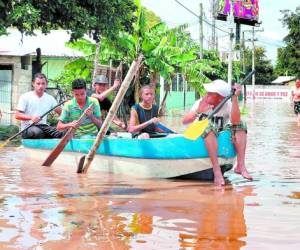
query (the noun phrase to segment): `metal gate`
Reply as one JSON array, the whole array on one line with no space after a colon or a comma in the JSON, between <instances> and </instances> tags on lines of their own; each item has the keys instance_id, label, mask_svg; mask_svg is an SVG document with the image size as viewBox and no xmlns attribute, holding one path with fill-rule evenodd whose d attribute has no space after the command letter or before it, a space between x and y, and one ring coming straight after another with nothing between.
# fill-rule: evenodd
<instances>
[{"instance_id":1,"label":"metal gate","mask_svg":"<svg viewBox=\"0 0 300 250\"><path fill-rule=\"evenodd\" d=\"M0 69L0 113L1 111L0 118L0 124L3 125L7 125L11 123L11 117L12 97L12 71L11 66L1 66Z\"/></svg>"}]
</instances>

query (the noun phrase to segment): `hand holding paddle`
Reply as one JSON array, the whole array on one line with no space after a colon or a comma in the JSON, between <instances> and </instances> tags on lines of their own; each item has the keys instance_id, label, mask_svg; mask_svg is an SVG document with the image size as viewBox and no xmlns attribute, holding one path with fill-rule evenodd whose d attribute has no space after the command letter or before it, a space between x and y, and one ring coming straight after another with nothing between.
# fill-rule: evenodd
<instances>
[{"instance_id":1,"label":"hand holding paddle","mask_svg":"<svg viewBox=\"0 0 300 250\"><path fill-rule=\"evenodd\" d=\"M44 162L43 162L42 166L51 166L51 165L56 159L63 150L68 142L71 140L76 130L80 125L85 118L86 114L92 112L92 108L93 104L91 104L82 114L79 118L78 120L72 122L71 125L71 126L63 137L60 142L52 151Z\"/></svg>"},{"instance_id":2,"label":"hand holding paddle","mask_svg":"<svg viewBox=\"0 0 300 250\"><path fill-rule=\"evenodd\" d=\"M47 115L54 110L66 102L69 99L67 99L62 102L58 104L40 116L39 119L37 119L32 123L24 128L24 129L20 131L13 136L12 136L6 140L3 144L0 145L0 148L4 147L6 145L12 140L24 132L31 127L37 124L43 117Z\"/></svg>"}]
</instances>

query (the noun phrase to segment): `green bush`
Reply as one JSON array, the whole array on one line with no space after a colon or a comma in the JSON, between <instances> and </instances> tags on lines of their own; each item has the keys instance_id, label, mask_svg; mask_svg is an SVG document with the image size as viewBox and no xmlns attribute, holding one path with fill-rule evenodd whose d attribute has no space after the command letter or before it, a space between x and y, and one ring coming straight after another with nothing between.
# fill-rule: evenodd
<instances>
[{"instance_id":1,"label":"green bush","mask_svg":"<svg viewBox=\"0 0 300 250\"><path fill-rule=\"evenodd\" d=\"M0 125L0 140L5 140L9 138L19 132L19 127L14 125L10 125L6 126Z\"/></svg>"}]
</instances>

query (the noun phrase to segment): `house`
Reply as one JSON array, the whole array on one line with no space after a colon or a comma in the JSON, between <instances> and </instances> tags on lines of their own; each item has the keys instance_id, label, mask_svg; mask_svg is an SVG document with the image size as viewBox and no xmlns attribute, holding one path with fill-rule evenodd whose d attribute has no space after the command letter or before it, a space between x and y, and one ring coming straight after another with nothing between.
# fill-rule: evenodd
<instances>
[{"instance_id":1,"label":"house","mask_svg":"<svg viewBox=\"0 0 300 250\"><path fill-rule=\"evenodd\" d=\"M289 85L290 83L295 81L296 77L294 76L279 76L278 78L271 82L272 84L281 85Z\"/></svg>"},{"instance_id":2,"label":"house","mask_svg":"<svg viewBox=\"0 0 300 250\"><path fill-rule=\"evenodd\" d=\"M65 43L69 40L70 36L67 32L62 30L52 31L47 36L38 31L36 32L36 36L29 36L23 35L18 31L10 28L8 36L0 36L0 105L2 112L1 124L11 124L13 120L12 112L15 108L20 95L30 90L31 88L32 75L38 70L39 51L41 51L41 59L40 64L44 65L42 71L50 80L53 79L59 75L63 69L65 64L71 59L83 56L82 53L66 47Z\"/></svg>"}]
</instances>

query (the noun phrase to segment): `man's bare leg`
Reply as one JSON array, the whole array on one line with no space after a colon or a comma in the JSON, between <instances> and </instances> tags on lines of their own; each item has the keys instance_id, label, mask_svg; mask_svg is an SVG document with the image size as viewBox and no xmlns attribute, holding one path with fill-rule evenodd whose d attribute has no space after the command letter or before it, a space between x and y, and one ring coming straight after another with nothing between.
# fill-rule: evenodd
<instances>
[{"instance_id":1,"label":"man's bare leg","mask_svg":"<svg viewBox=\"0 0 300 250\"><path fill-rule=\"evenodd\" d=\"M214 181L215 185L220 186L226 185L218 162L217 152L218 148L217 139L214 133L211 130L205 138L205 144L208 151L209 156L212 164L214 175Z\"/></svg>"},{"instance_id":2,"label":"man's bare leg","mask_svg":"<svg viewBox=\"0 0 300 250\"><path fill-rule=\"evenodd\" d=\"M246 131L242 130L238 130L235 134L235 138L233 142L235 146L235 148L237 152L237 165L235 169L234 168L234 172L241 175L245 178L249 180L252 180L253 178L248 172L245 166L245 154L246 150L247 138Z\"/></svg>"}]
</instances>

